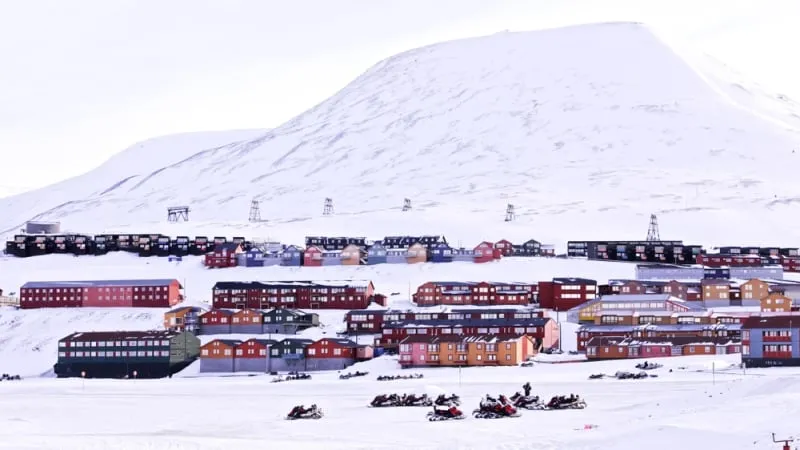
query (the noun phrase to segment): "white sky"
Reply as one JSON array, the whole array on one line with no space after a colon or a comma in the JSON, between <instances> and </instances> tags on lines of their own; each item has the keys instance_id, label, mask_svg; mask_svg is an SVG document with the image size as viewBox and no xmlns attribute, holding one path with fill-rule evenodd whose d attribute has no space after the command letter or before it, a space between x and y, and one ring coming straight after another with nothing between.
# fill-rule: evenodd
<instances>
[{"instance_id":1,"label":"white sky","mask_svg":"<svg viewBox=\"0 0 800 450\"><path fill-rule=\"evenodd\" d=\"M165 134L192 131L275 127L328 97L374 63L399 52L438 41L493 33L506 29L515 31L600 21L633 20L649 23L672 42L700 49L767 86L800 100L800 65L793 44L800 41L800 0L307 0L38 0L34 1L0 0L0 167L4 167L0 191L39 187L84 173L135 142Z\"/></svg>"}]
</instances>

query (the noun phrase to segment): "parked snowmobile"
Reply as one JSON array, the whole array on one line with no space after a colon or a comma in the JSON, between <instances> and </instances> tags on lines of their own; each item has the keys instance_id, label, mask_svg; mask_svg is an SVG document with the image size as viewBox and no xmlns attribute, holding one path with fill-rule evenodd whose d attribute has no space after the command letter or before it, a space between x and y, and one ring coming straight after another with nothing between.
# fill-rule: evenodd
<instances>
[{"instance_id":1,"label":"parked snowmobile","mask_svg":"<svg viewBox=\"0 0 800 450\"><path fill-rule=\"evenodd\" d=\"M414 394L407 395L403 395L401 398L401 406L433 406L433 401L425 394L418 396Z\"/></svg>"},{"instance_id":2,"label":"parked snowmobile","mask_svg":"<svg viewBox=\"0 0 800 450\"><path fill-rule=\"evenodd\" d=\"M520 415L516 408L511 404L505 396L501 396L498 400L488 395L482 399L478 409L473 410L473 417L484 419L493 419L509 417L519 417Z\"/></svg>"},{"instance_id":3,"label":"parked snowmobile","mask_svg":"<svg viewBox=\"0 0 800 450\"><path fill-rule=\"evenodd\" d=\"M554 396L546 405L545 409L551 410L570 409L584 409L587 405L585 401L578 396L573 394L568 395L570 396Z\"/></svg>"},{"instance_id":4,"label":"parked snowmobile","mask_svg":"<svg viewBox=\"0 0 800 450\"><path fill-rule=\"evenodd\" d=\"M295 406L286 417L286 420L309 419L319 419L323 417L323 412L316 404L312 404L310 408L307 409L302 405Z\"/></svg>"},{"instance_id":5,"label":"parked snowmobile","mask_svg":"<svg viewBox=\"0 0 800 450\"><path fill-rule=\"evenodd\" d=\"M514 407L519 408L531 410L540 410L545 408L544 404L541 400L539 396L523 395L517 392L509 398Z\"/></svg>"},{"instance_id":6,"label":"parked snowmobile","mask_svg":"<svg viewBox=\"0 0 800 450\"><path fill-rule=\"evenodd\" d=\"M370 404L371 407L391 407L402 406L402 404L400 396L396 394L390 394L388 395L384 394L376 396Z\"/></svg>"},{"instance_id":7,"label":"parked snowmobile","mask_svg":"<svg viewBox=\"0 0 800 450\"><path fill-rule=\"evenodd\" d=\"M642 379L650 377L645 371L640 371L639 373L635 373L624 371L619 371L615 373L615 377L622 380L625 379Z\"/></svg>"},{"instance_id":8,"label":"parked snowmobile","mask_svg":"<svg viewBox=\"0 0 800 450\"><path fill-rule=\"evenodd\" d=\"M432 411L427 413L426 417L430 421L459 420L466 418L462 411L458 409L455 405L451 404L452 405L444 407L440 406L434 406Z\"/></svg>"},{"instance_id":9,"label":"parked snowmobile","mask_svg":"<svg viewBox=\"0 0 800 450\"><path fill-rule=\"evenodd\" d=\"M360 377L368 375L369 372L363 372L357 371L354 373L349 372L346 374L340 374L339 377L341 379L349 379L355 377Z\"/></svg>"},{"instance_id":10,"label":"parked snowmobile","mask_svg":"<svg viewBox=\"0 0 800 450\"><path fill-rule=\"evenodd\" d=\"M642 370L652 370L657 369L663 367L663 365L662 364L654 363L650 363L646 361L645 362L637 364L636 364L635 368Z\"/></svg>"},{"instance_id":11,"label":"parked snowmobile","mask_svg":"<svg viewBox=\"0 0 800 450\"><path fill-rule=\"evenodd\" d=\"M460 398L457 394L452 394L449 396L443 395L445 394L440 394L436 399L434 403L439 406L447 406L451 405L460 406L461 402L460 403Z\"/></svg>"}]
</instances>

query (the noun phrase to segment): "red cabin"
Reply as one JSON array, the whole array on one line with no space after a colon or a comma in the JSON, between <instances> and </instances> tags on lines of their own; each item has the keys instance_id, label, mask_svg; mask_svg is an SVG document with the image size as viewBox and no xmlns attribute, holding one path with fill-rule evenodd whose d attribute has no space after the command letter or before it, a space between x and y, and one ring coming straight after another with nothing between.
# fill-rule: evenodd
<instances>
[{"instance_id":1,"label":"red cabin","mask_svg":"<svg viewBox=\"0 0 800 450\"><path fill-rule=\"evenodd\" d=\"M237 255L244 252L240 244L234 243L223 243L215 245L214 251L206 253L204 263L207 268L221 268L234 267L238 265Z\"/></svg>"},{"instance_id":2,"label":"red cabin","mask_svg":"<svg viewBox=\"0 0 800 450\"><path fill-rule=\"evenodd\" d=\"M513 245L509 240L503 239L494 244L494 249L498 251L502 256L509 256L513 255L514 250Z\"/></svg>"},{"instance_id":3,"label":"red cabin","mask_svg":"<svg viewBox=\"0 0 800 450\"><path fill-rule=\"evenodd\" d=\"M321 267L323 264L323 257L322 259L323 252L321 249L315 246L310 246L304 251L303 258L303 265L309 267Z\"/></svg>"},{"instance_id":4,"label":"red cabin","mask_svg":"<svg viewBox=\"0 0 800 450\"><path fill-rule=\"evenodd\" d=\"M492 243L484 241L476 246L473 251L474 251L474 263L482 263L491 262L497 259L500 259L502 255L498 249L496 249Z\"/></svg>"}]
</instances>

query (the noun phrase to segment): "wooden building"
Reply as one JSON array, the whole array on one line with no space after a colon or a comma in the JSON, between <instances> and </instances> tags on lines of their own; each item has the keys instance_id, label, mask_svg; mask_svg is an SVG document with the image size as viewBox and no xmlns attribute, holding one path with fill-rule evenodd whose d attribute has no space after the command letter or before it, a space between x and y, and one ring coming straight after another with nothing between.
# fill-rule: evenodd
<instances>
[{"instance_id":1,"label":"wooden building","mask_svg":"<svg viewBox=\"0 0 800 450\"><path fill-rule=\"evenodd\" d=\"M533 302L534 294L537 290L534 284L519 282L460 282L437 281L421 284L412 296L412 301L419 306L454 305L462 306L466 305L487 306L518 305L528 305Z\"/></svg>"},{"instance_id":2,"label":"wooden building","mask_svg":"<svg viewBox=\"0 0 800 450\"><path fill-rule=\"evenodd\" d=\"M223 308L242 309L246 308L257 309L287 308L294 309L355 309L366 308L375 294L372 281L354 280L352 281L276 281L254 282L237 282L233 281L219 282L214 285L212 295L214 308Z\"/></svg>"},{"instance_id":3,"label":"wooden building","mask_svg":"<svg viewBox=\"0 0 800 450\"><path fill-rule=\"evenodd\" d=\"M125 280L63 281L38 281L25 283L20 289L20 309L26 309L72 307L140 307L161 308L174 306L183 300L182 287L176 279L131 279Z\"/></svg>"},{"instance_id":4,"label":"wooden building","mask_svg":"<svg viewBox=\"0 0 800 450\"><path fill-rule=\"evenodd\" d=\"M117 331L115 332L80 332L71 334L58 341L58 360L53 369L59 378L68 377L103 378L160 378L169 376L180 371L197 359L200 351L200 340L190 332L162 331Z\"/></svg>"}]
</instances>

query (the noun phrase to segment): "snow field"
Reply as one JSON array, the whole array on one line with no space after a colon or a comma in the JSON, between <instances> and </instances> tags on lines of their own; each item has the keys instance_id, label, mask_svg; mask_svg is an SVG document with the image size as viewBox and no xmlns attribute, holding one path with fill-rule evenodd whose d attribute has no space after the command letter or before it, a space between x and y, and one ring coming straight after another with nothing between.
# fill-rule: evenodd
<instances>
[{"instance_id":1,"label":"snow field","mask_svg":"<svg viewBox=\"0 0 800 450\"><path fill-rule=\"evenodd\" d=\"M254 448L371 449L640 449L643 438L653 450L673 448L677 445L700 448L700 439L727 449L753 449L753 442L761 442L762 449L770 431L791 429L792 415L798 412L797 372L777 370L749 371L720 367L715 376L705 369L712 360L718 365L736 365L738 357L682 357L660 360L666 367L656 370L660 378L644 380L586 380L590 373L633 369L633 360L553 365L539 364L529 368L471 368L459 369L429 369L401 371L393 368L393 359L384 357L347 369L369 371L369 376L339 381L337 373L315 373L312 380L270 383L270 376L215 378L177 378L160 380L68 380L34 379L0 385L6 407L0 410L0 448L33 449L58 441L60 449L245 449ZM367 408L373 396L383 393L429 393L454 392L462 396L462 410L469 415L484 394L513 394L527 380L533 384L533 393L545 397L573 393L583 396L589 405L585 410L547 411L522 411L521 418L489 420L475 419L430 423L424 418L428 408ZM297 403L316 403L325 411L325 418L315 421L284 421L283 416ZM380 382L374 380L379 374L424 373L424 379ZM780 417L758 418L774 408L782 408ZM748 425L731 427L732 422Z\"/></svg>"}]
</instances>

